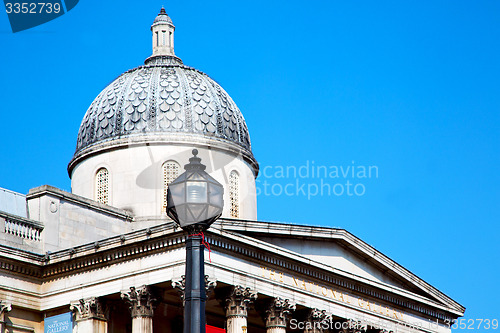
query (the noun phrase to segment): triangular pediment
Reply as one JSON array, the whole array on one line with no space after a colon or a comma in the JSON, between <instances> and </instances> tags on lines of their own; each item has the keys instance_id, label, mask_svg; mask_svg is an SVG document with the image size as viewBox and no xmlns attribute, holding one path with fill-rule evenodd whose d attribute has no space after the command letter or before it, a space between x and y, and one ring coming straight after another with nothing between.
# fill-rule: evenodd
<instances>
[{"instance_id":1,"label":"triangular pediment","mask_svg":"<svg viewBox=\"0 0 500 333\"><path fill-rule=\"evenodd\" d=\"M444 294L360 239L343 229L294 225L290 224L222 219L213 227L220 228L225 231L241 235L285 251L295 256L300 257L311 266L316 266L340 274L356 282L380 287L386 290L400 291L431 302L458 314L463 313L465 308Z\"/></svg>"}]
</instances>

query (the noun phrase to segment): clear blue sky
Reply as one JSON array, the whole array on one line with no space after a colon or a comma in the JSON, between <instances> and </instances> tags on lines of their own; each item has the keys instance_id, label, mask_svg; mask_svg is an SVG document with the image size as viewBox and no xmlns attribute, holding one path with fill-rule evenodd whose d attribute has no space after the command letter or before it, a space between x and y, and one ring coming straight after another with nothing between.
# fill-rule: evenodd
<instances>
[{"instance_id":1,"label":"clear blue sky","mask_svg":"<svg viewBox=\"0 0 500 333\"><path fill-rule=\"evenodd\" d=\"M378 178L352 180L366 187L364 196L328 195L259 196L258 219L340 227L348 230L467 307L466 318L498 318L500 243L499 239L500 223L499 169L500 161L500 1L495 1L231 1L81 1L72 11L53 21L28 31L12 34L5 12L0 14L1 78L0 186L23 193L36 186L48 184L70 191L70 181L65 169L74 151L78 129L86 109L101 90L120 73L142 64L151 51L150 25L163 3L176 26L176 52L186 64L206 72L226 89L243 112L250 130L254 154L262 167L301 166L308 162L326 166L378 166ZM267 182L284 185L295 180L271 178ZM300 179L307 184L316 184L320 179ZM346 179L326 179L333 184Z\"/></svg>"}]
</instances>

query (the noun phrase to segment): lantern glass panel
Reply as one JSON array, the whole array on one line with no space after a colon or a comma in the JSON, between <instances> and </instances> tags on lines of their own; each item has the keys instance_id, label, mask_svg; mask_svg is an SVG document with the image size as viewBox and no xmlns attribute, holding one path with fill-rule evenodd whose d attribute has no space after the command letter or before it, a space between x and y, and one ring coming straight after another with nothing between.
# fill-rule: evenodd
<instances>
[{"instance_id":1,"label":"lantern glass panel","mask_svg":"<svg viewBox=\"0 0 500 333\"><path fill-rule=\"evenodd\" d=\"M209 199L210 204L215 206L222 207L223 205L223 187L219 185L211 183L209 185Z\"/></svg>"},{"instance_id":2,"label":"lantern glass panel","mask_svg":"<svg viewBox=\"0 0 500 333\"><path fill-rule=\"evenodd\" d=\"M171 194L172 204L176 206L180 205L184 203L185 203L185 184L183 183L178 183L176 184L170 184L169 189Z\"/></svg>"},{"instance_id":3,"label":"lantern glass panel","mask_svg":"<svg viewBox=\"0 0 500 333\"><path fill-rule=\"evenodd\" d=\"M186 202L191 203L201 203L199 204L207 203L208 198L207 195L207 183L202 181L188 181L186 184Z\"/></svg>"},{"instance_id":4,"label":"lantern glass panel","mask_svg":"<svg viewBox=\"0 0 500 333\"><path fill-rule=\"evenodd\" d=\"M192 215L191 217L190 215L190 219L195 222L200 222L206 219L206 207L208 206L201 204L190 204L189 206L189 210Z\"/></svg>"}]
</instances>

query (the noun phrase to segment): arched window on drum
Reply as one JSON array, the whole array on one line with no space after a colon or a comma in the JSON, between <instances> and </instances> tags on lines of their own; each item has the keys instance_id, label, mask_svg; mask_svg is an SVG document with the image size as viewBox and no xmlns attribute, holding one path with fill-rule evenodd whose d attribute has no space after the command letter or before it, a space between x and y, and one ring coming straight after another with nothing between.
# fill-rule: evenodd
<instances>
[{"instance_id":1,"label":"arched window on drum","mask_svg":"<svg viewBox=\"0 0 500 333\"><path fill-rule=\"evenodd\" d=\"M109 204L109 171L105 168L101 168L96 172L95 183L95 200L98 202L105 204Z\"/></svg>"},{"instance_id":2,"label":"arched window on drum","mask_svg":"<svg viewBox=\"0 0 500 333\"><path fill-rule=\"evenodd\" d=\"M230 172L229 179L229 190L230 212L230 216L235 218L239 218L240 214L240 199L239 190L240 192L239 176L238 172L234 170Z\"/></svg>"},{"instance_id":3,"label":"arched window on drum","mask_svg":"<svg viewBox=\"0 0 500 333\"><path fill-rule=\"evenodd\" d=\"M167 200L167 195L168 185L179 176L180 166L179 164L174 161L166 161L162 166L163 185L162 202L162 213L166 214Z\"/></svg>"}]
</instances>

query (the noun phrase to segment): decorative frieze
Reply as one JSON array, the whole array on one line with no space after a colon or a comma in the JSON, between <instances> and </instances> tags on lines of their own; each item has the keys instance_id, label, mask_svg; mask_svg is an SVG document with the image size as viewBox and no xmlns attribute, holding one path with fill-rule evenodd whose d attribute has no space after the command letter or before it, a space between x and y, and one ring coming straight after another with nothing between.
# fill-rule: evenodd
<instances>
[{"instance_id":1,"label":"decorative frieze","mask_svg":"<svg viewBox=\"0 0 500 333\"><path fill-rule=\"evenodd\" d=\"M132 318L141 317L151 317L153 316L156 303L157 300L151 291L150 287L144 285L138 288L134 287L130 287L130 291L121 291L121 298L128 303Z\"/></svg>"},{"instance_id":2,"label":"decorative frieze","mask_svg":"<svg viewBox=\"0 0 500 333\"><path fill-rule=\"evenodd\" d=\"M70 310L75 313L76 321L91 319L106 320L104 311L104 307L101 301L96 297L89 297L91 298L81 299L77 301L71 302L70 306Z\"/></svg>"}]
</instances>

